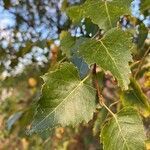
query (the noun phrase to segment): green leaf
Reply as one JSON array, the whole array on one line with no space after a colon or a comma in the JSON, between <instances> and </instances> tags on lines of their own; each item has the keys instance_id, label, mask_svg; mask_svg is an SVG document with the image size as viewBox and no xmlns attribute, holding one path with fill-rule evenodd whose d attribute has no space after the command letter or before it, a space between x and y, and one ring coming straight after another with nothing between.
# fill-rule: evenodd
<instances>
[{"instance_id":1,"label":"green leaf","mask_svg":"<svg viewBox=\"0 0 150 150\"><path fill-rule=\"evenodd\" d=\"M91 35L95 35L99 30L99 29L98 25L92 23L90 19L88 18L86 19L85 20L83 24L84 25L85 25L86 34L87 38L91 33Z\"/></svg>"},{"instance_id":2,"label":"green leaf","mask_svg":"<svg viewBox=\"0 0 150 150\"><path fill-rule=\"evenodd\" d=\"M108 112L106 108L105 110L104 106L102 109L100 109L97 115L96 121L94 122L93 131L93 135L97 135L100 131L100 130L102 127L102 126L104 123L106 119Z\"/></svg>"},{"instance_id":3,"label":"green leaf","mask_svg":"<svg viewBox=\"0 0 150 150\"><path fill-rule=\"evenodd\" d=\"M70 125L75 126L81 122L84 121L88 122L93 117L93 113L96 107L95 97L96 91L92 86L92 84L89 80L89 76L88 76L82 80L79 78L77 69L75 68L73 64L65 63L63 64L62 64L58 70L47 73L44 77L45 84L43 86L42 91L42 95L38 103L38 107L36 115L32 124L32 129L31 127L30 133L35 132L43 132L43 131L52 129L55 127L60 125L65 126Z\"/></svg>"},{"instance_id":4,"label":"green leaf","mask_svg":"<svg viewBox=\"0 0 150 150\"><path fill-rule=\"evenodd\" d=\"M143 127L141 118L135 110L131 108L126 108L122 110L117 114L113 116L115 117L113 118L106 124L102 130L101 135L103 146L104 150L145 150L145 145L144 140L145 142L146 137L144 133L144 129Z\"/></svg>"},{"instance_id":5,"label":"green leaf","mask_svg":"<svg viewBox=\"0 0 150 150\"><path fill-rule=\"evenodd\" d=\"M139 109L144 116L146 117L150 115L150 105L149 105L147 97L145 96L140 87L136 81L136 80L132 78L130 84L130 89L128 91L124 91L121 95L121 99L124 106L133 106Z\"/></svg>"},{"instance_id":6,"label":"green leaf","mask_svg":"<svg viewBox=\"0 0 150 150\"><path fill-rule=\"evenodd\" d=\"M62 31L60 35L60 40L62 53L65 54L69 59L71 56L71 48L74 46L75 42L75 38L71 36L72 35L68 32L64 31Z\"/></svg>"},{"instance_id":7,"label":"green leaf","mask_svg":"<svg viewBox=\"0 0 150 150\"><path fill-rule=\"evenodd\" d=\"M76 39L73 37L71 37L71 34L65 31L63 31L60 36L61 44L61 49L64 55L65 54L69 59L70 57L71 62L78 68L79 72L81 78L83 78L87 75L89 71L89 67L81 57L77 56L77 51L79 47L79 45L83 44L81 43L85 41L85 38L82 38Z\"/></svg>"},{"instance_id":8,"label":"green leaf","mask_svg":"<svg viewBox=\"0 0 150 150\"><path fill-rule=\"evenodd\" d=\"M130 15L131 13L130 5L132 1L133 0L114 0L110 1L106 0L87 0L83 5L70 7L67 12L68 12L69 17L76 23L80 21L81 19L85 18L89 18L91 19L93 23L97 24L100 28L105 29L109 29L113 27L116 27L117 23L118 20L119 22L119 17L125 15Z\"/></svg>"},{"instance_id":9,"label":"green leaf","mask_svg":"<svg viewBox=\"0 0 150 150\"><path fill-rule=\"evenodd\" d=\"M96 63L105 70L109 70L117 79L119 83L119 84L122 88L123 89L128 89L129 79L128 77L130 72L130 68L129 67L128 62L132 61L132 56L131 58L130 50L132 46L130 34L127 34L129 33L116 28L109 30L102 39L98 40L92 39L86 40L79 48L79 55L81 55L89 65L90 64Z\"/></svg>"}]
</instances>

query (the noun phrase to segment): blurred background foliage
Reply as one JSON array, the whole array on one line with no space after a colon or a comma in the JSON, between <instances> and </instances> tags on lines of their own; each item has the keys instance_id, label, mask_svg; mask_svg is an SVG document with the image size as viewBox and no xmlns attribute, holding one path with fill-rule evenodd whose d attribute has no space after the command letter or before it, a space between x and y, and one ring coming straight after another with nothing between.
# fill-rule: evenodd
<instances>
[{"instance_id":1,"label":"blurred background foliage","mask_svg":"<svg viewBox=\"0 0 150 150\"><path fill-rule=\"evenodd\" d=\"M57 128L53 134L45 141L44 139L45 135L42 138L36 135L28 135L27 131L30 126L29 124L32 120L35 109L35 104L39 97L41 92L41 86L43 82L40 76L47 72L49 69L53 69L53 65L66 59L66 57L61 53L60 46L59 35L63 30L67 30L74 36L83 36L90 37L96 34L99 28L88 19L83 20L77 24L72 24L64 11L71 5L75 5L83 2L86 0L21 0L23 1L15 0L0 0L0 149L12 150L17 149L21 150L34 149L58 149L62 150L65 149L82 150L87 149L92 150L101 149L101 145L99 143L99 127L107 115L107 111L105 109L96 113L93 120L88 124L82 124L76 129L70 127L64 128ZM130 18L126 17L119 19L123 28L130 28L134 33L134 41L137 45L134 52L134 58L135 62L131 67L132 71L136 73L136 67L140 59L142 58L150 44L150 36L149 32L150 22L150 5L148 0L136 0L131 5L134 17ZM116 94L117 88L111 77L101 72L99 76L99 83L103 90L103 94L108 103L110 101L116 102L118 95ZM147 53L146 58L137 75L140 86L150 100L150 55ZM150 138L150 124L149 126L150 117L144 119L146 132L148 137ZM75 60L75 65L77 60Z\"/></svg>"}]
</instances>

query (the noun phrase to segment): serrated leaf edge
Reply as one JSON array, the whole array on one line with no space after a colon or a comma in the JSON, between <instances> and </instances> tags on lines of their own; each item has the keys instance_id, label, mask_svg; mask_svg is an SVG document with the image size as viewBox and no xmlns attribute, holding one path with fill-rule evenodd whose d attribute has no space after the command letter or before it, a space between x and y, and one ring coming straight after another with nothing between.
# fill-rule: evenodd
<instances>
[{"instance_id":1,"label":"serrated leaf edge","mask_svg":"<svg viewBox=\"0 0 150 150\"><path fill-rule=\"evenodd\" d=\"M67 97L63 99L63 101L52 111L45 117L44 116L44 120L43 118L42 121L40 121L37 125L32 128L31 126L31 128L29 132L30 134L34 132L35 132L36 129L34 129L38 126L48 117L53 113L57 110L56 109L62 105L62 103L64 103L69 96L76 91L76 89L88 79L91 75L90 73L89 75L88 75L82 80L81 81L74 89L74 90L71 91L69 95L67 95ZM58 71L61 67L60 65L60 68L55 70L51 72L50 73L53 73ZM46 129L44 129L40 131L40 132L50 129L48 128ZM43 88L46 83L45 82L42 86L42 90ZM42 77L42 78L48 74L50 74L48 73L46 74ZM95 88L91 86L89 87L93 88L95 91ZM55 126L56 127L51 127L53 128L57 127ZM46 79L43 80L46 81ZM81 122L83 121L82 119ZM68 64L67 62L66 64ZM88 84L87 86L89 86ZM32 126L32 122L31 125ZM74 126L76 126L75 124ZM35 115L36 117L36 114Z\"/></svg>"},{"instance_id":2,"label":"serrated leaf edge","mask_svg":"<svg viewBox=\"0 0 150 150\"><path fill-rule=\"evenodd\" d=\"M105 123L101 130L102 131L105 127L105 126L109 125L112 119L115 119L116 122L120 132L124 141L124 144L125 142L128 149L129 150L130 150L128 146L127 142L124 136L123 135L122 130L121 132L121 127L120 126L117 118L117 114L118 114L122 111L128 109L129 109L136 112L138 116L140 116L137 110L133 107L123 107L125 108L121 109L118 113L113 115L113 118L110 118L107 123ZM102 144L103 142L102 133L101 131L100 136L101 140L102 138ZM103 148L105 149L105 145L103 143ZM140 118L140 120L141 120L141 119ZM124 145L123 144L123 146L124 146Z\"/></svg>"}]
</instances>

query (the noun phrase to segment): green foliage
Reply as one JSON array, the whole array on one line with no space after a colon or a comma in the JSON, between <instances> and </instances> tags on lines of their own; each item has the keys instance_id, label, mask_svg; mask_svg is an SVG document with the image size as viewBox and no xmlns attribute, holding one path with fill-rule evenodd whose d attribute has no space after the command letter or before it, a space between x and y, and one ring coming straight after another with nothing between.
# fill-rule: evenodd
<instances>
[{"instance_id":1,"label":"green foliage","mask_svg":"<svg viewBox=\"0 0 150 150\"><path fill-rule=\"evenodd\" d=\"M78 50L80 45L84 42L85 42L86 38L82 38L76 39L75 37L71 37L71 34L67 32L62 32L60 35L61 49L63 54L65 54L78 69L79 71L80 77L83 78L88 74L89 70L89 68L88 64L85 63L84 59L81 58L83 57L79 57L78 53L77 55L77 50Z\"/></svg>"},{"instance_id":2,"label":"green foliage","mask_svg":"<svg viewBox=\"0 0 150 150\"><path fill-rule=\"evenodd\" d=\"M60 126L66 126L70 125L75 126L82 122L89 122L92 118L96 108L97 98L102 108L96 118L93 128L94 136L101 131L101 141L103 144L104 150L117 149L127 150L134 149L145 150L145 145L144 143L146 139L141 118L136 110L132 108L126 108L126 106L132 106L139 109L137 110L143 113L146 118L149 114L149 104L146 97L145 97L135 79L128 79L132 72L129 65L133 62L132 55L133 41L132 43L133 35L128 30L122 31L121 26L117 26L117 22L119 21L119 17L126 15L131 15L130 10L130 5L131 1L108 1L88 0L80 6L73 6L67 9L67 13L74 23L79 23L84 18L90 18L93 24L89 20L85 19L86 25L88 27L96 24L100 27L92 38L88 38L83 35L83 37L72 37L70 33L66 31L62 31L60 35L61 50L63 54L65 54L69 62L61 63L59 67L54 71L50 71L43 77L44 81L41 98L39 100L37 110L29 133L39 133L42 135L50 134L53 128ZM110 71L117 81L118 83L116 86L121 88L122 92L121 98L123 103L123 109L116 114L112 112L110 108L105 105L103 97L100 92L102 91L104 87L103 83L105 79L105 73L111 74L107 72ZM139 30L139 35L137 47L138 49L143 48L144 43L147 36L147 28L141 24ZM105 125L105 122L108 116L108 112L113 116ZM102 79L101 73L105 72ZM103 28L106 32L100 32ZM90 67L92 71L88 71Z\"/></svg>"},{"instance_id":3,"label":"green foliage","mask_svg":"<svg viewBox=\"0 0 150 150\"><path fill-rule=\"evenodd\" d=\"M150 115L150 105L149 105L147 97L145 96L140 87L136 81L136 80L132 78L130 84L130 89L128 91L124 91L121 96L121 97L123 104L123 105L128 106L133 106L139 109L144 116L146 116L146 117Z\"/></svg>"},{"instance_id":4,"label":"green foliage","mask_svg":"<svg viewBox=\"0 0 150 150\"><path fill-rule=\"evenodd\" d=\"M51 72L47 74L43 77L45 83L42 89L42 96L39 101L38 103L38 107L36 116L32 124L32 128L29 132L41 132L50 128L51 129L59 125L65 126L70 125L74 126L78 124L83 121L89 122L88 121L92 118L95 108L96 104L95 103L95 90L88 79L89 79L89 76L88 76L82 80L79 78L77 69L72 65L74 64L64 63L66 64L62 64L58 70Z\"/></svg>"},{"instance_id":5,"label":"green foliage","mask_svg":"<svg viewBox=\"0 0 150 150\"><path fill-rule=\"evenodd\" d=\"M93 134L96 135L100 133L100 129L102 128L105 121L107 117L108 113L108 111L104 108L103 108L98 112L96 120L94 123L93 130Z\"/></svg>"},{"instance_id":6,"label":"green foliage","mask_svg":"<svg viewBox=\"0 0 150 150\"><path fill-rule=\"evenodd\" d=\"M132 1L133 0L114 0L110 1L96 0L88 0L82 5L78 6L74 6L68 9L68 14L73 21L74 22L78 22L83 18L89 18L93 21L92 22L96 24L101 28L105 30L109 29L113 27L116 27L117 23L118 20L119 22L119 17L123 16L124 15L129 15L131 14L130 5Z\"/></svg>"},{"instance_id":7,"label":"green foliage","mask_svg":"<svg viewBox=\"0 0 150 150\"><path fill-rule=\"evenodd\" d=\"M132 47L131 36L127 31L127 33L119 29L115 28L110 30L109 30L102 39L98 40L92 39L87 39L81 38L78 40L76 40L76 44L73 45L74 41L74 38L70 37L69 33L65 33L68 34L62 38L62 50L66 52L66 55L70 55L69 49L70 51L76 48L79 52L78 56L82 56L89 65L96 63L106 71L108 70L112 72L112 74L118 79L119 85L123 88L121 89L126 89L128 88L129 80L127 77L130 73L130 69L128 63L132 61L132 57L131 56L130 51Z\"/></svg>"},{"instance_id":8,"label":"green foliage","mask_svg":"<svg viewBox=\"0 0 150 150\"><path fill-rule=\"evenodd\" d=\"M24 73L17 78L9 78L0 83L0 98L3 104L3 99L7 99L7 103L1 107L0 114L3 111L10 114L3 117L8 119L6 122L6 126L9 132L13 132L17 121L22 129L18 134L25 135L21 132L29 131L31 140L37 132L44 140L48 139L48 145L52 145L53 140L59 139L62 146L56 146L50 148L53 149L89 149L94 147L96 149L102 149L100 143L102 143L103 150L146 150L145 142L150 136L144 136L150 134L147 128L149 125L150 107L148 98L150 89L149 86L149 56L150 46L147 38L149 29L137 18L131 16L131 10L130 5L133 0L84 0L78 5L69 7L68 1L64 0L62 6L62 10L66 12L72 21L68 20L66 26L58 29L60 47L55 45L51 40L47 39L34 42L28 41L25 47L14 53L15 57L12 57L11 66L16 65L17 60L30 52L32 47L37 46L41 48L51 48L46 66L42 65L43 69L33 65L29 70L25 70ZM140 8L145 17L148 16L150 4L148 0L142 0ZM0 62L5 66L4 60L6 60L10 57L4 50L0 56ZM2 96L6 89L10 91L9 87L13 89L10 97L6 98ZM98 139L97 134L100 134L99 148L92 146L97 144L93 139ZM80 36L72 31L81 29ZM6 1L5 7L11 7L9 3L11 1ZM126 27L122 22L127 21ZM86 133L82 132L84 128ZM11 103L11 99L15 101ZM43 75L41 80L40 75ZM80 145L80 148L76 147ZM91 143L93 144L90 148ZM44 83L41 81L43 79ZM12 108L16 104L14 108Z\"/></svg>"},{"instance_id":9,"label":"green foliage","mask_svg":"<svg viewBox=\"0 0 150 150\"><path fill-rule=\"evenodd\" d=\"M132 47L131 38L130 34L127 33L119 29L115 28L110 30L109 30L102 39L98 40L92 39L93 40L90 39L84 42L79 48L79 53L85 60L88 64L92 64L95 63L101 67L106 71L109 70L117 79L119 83L123 90L128 88L129 81L128 77L130 72L130 69L128 63L133 60L132 59L130 52L130 51Z\"/></svg>"},{"instance_id":10,"label":"green foliage","mask_svg":"<svg viewBox=\"0 0 150 150\"><path fill-rule=\"evenodd\" d=\"M75 38L74 37L70 37L72 36L67 32L63 31L60 35L61 45L61 49L63 54L64 54L68 57L70 58L71 57L71 53L70 49L74 46L75 42Z\"/></svg>"},{"instance_id":11,"label":"green foliage","mask_svg":"<svg viewBox=\"0 0 150 150\"><path fill-rule=\"evenodd\" d=\"M102 130L101 135L102 141L104 144L104 150L117 150L115 149L124 150L145 150L145 143L144 143L146 138L144 134L144 130L140 116L138 114L134 109L130 108L125 108L122 110L114 116L114 118L109 121L104 127Z\"/></svg>"}]
</instances>

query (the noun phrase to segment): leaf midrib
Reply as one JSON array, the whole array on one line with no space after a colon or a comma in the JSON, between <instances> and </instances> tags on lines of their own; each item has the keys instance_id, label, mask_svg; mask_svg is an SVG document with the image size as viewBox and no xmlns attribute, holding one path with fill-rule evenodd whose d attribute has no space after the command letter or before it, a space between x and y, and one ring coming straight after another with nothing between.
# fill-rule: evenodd
<instances>
[{"instance_id":1,"label":"leaf midrib","mask_svg":"<svg viewBox=\"0 0 150 150\"><path fill-rule=\"evenodd\" d=\"M119 131L120 132L126 146L128 150L130 150L128 146L128 144L122 132L122 130L118 120L115 114L113 116L117 124Z\"/></svg>"},{"instance_id":2,"label":"leaf midrib","mask_svg":"<svg viewBox=\"0 0 150 150\"><path fill-rule=\"evenodd\" d=\"M67 99L70 95L76 91L80 85L84 83L89 77L91 75L89 75L83 79L71 92L67 95L67 97L62 100L60 104L56 107L47 115L45 115L47 116L43 118L45 119L43 119L35 126L34 127L31 131L34 131L36 127L37 129L38 125L39 127L41 123L47 118L55 112Z\"/></svg>"},{"instance_id":3,"label":"leaf midrib","mask_svg":"<svg viewBox=\"0 0 150 150\"><path fill-rule=\"evenodd\" d=\"M107 47L105 45L102 40L99 40L101 44L104 48L106 50L106 52L114 63L114 65L116 67L118 74L120 76L121 79L123 78L122 75L119 70L118 66L117 66L117 64L115 60L111 55ZM114 74L114 73L113 73ZM124 83L123 84L124 84ZM124 86L124 85L123 86Z\"/></svg>"}]
</instances>

